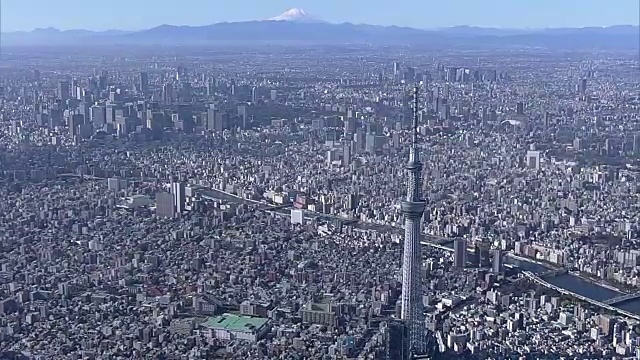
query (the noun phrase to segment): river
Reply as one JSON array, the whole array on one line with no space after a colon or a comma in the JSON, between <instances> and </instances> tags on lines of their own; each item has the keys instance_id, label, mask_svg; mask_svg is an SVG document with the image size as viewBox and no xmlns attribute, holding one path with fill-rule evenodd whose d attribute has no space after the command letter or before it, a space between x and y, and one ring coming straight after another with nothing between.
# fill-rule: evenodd
<instances>
[{"instance_id":1,"label":"river","mask_svg":"<svg viewBox=\"0 0 640 360\"><path fill-rule=\"evenodd\" d=\"M622 293L599 285L595 283L585 280L575 275L568 273L552 277L545 277L545 281L557 286L597 301L603 301L620 296ZM506 257L505 262L515 265L524 270L530 271L537 274L542 273L550 269L545 266L522 260ZM640 299L634 299L615 306L621 309L638 314L640 314Z\"/></svg>"}]
</instances>

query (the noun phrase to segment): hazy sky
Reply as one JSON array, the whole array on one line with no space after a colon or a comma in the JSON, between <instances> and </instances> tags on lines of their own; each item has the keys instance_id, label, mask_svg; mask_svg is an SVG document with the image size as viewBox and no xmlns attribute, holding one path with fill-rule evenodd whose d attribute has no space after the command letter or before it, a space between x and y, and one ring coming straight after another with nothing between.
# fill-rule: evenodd
<instances>
[{"instance_id":1,"label":"hazy sky","mask_svg":"<svg viewBox=\"0 0 640 360\"><path fill-rule=\"evenodd\" d=\"M33 29L39 27L55 27L61 29L81 28L94 30L115 29L131 30L148 28L163 24L186 25L203 25L226 21L260 20L275 16L290 8L301 8L317 18L331 22L347 22L432 28L465 25L492 27L520 28L603 26L622 24L638 24L640 13L640 0L297 0L82 0L0 0L1 17L0 28L2 32Z\"/></svg>"}]
</instances>

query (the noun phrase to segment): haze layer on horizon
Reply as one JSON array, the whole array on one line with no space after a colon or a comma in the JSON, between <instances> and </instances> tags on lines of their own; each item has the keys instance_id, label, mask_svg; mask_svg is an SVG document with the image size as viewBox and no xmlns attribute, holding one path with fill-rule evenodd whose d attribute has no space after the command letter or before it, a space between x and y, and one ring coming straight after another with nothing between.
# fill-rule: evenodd
<instances>
[{"instance_id":1,"label":"haze layer on horizon","mask_svg":"<svg viewBox=\"0 0 640 360\"><path fill-rule=\"evenodd\" d=\"M298 1L286 0L246 0L241 2L224 0L181 0L178 7L174 1L166 0L141 1L121 0L97 1L75 0L56 0L55 5L49 0L1 0L0 5L0 32L25 31L41 28L104 30L111 29L134 30L151 28L162 24L183 25L207 25L213 23L258 20L270 18L290 8L301 8L319 19L335 23L349 22L388 26L392 25L419 28L437 28L463 25L470 26L502 28L548 28L626 25L638 25L640 2L636 0L460 0L435 1L413 0L317 0Z\"/></svg>"}]
</instances>

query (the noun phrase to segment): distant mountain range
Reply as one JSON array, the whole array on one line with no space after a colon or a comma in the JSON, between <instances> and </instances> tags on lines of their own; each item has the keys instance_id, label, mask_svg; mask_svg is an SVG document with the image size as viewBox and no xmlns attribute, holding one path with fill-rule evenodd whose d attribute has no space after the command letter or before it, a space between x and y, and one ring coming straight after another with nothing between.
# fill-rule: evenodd
<instances>
[{"instance_id":1,"label":"distant mountain range","mask_svg":"<svg viewBox=\"0 0 640 360\"><path fill-rule=\"evenodd\" d=\"M392 26L391 27L348 23L332 24L316 19L301 9L291 9L276 17L262 21L228 22L202 26L185 26L163 25L142 31L130 31L112 30L96 32L87 30L60 30L52 28L38 29L32 31L1 33L0 38L2 47L17 46L102 45L192 45L218 43L295 43L318 44L387 44L497 46L501 45L532 46L565 49L586 48L614 48L637 49L640 45L640 27L628 25L605 27L540 29L502 29L462 26L431 30Z\"/></svg>"}]
</instances>

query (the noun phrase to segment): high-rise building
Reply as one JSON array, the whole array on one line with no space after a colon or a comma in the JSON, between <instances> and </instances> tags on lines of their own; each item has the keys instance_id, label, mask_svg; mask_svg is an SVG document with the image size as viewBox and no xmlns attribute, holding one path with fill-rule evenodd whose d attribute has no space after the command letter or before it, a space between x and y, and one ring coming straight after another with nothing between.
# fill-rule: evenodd
<instances>
[{"instance_id":1,"label":"high-rise building","mask_svg":"<svg viewBox=\"0 0 640 360\"><path fill-rule=\"evenodd\" d=\"M407 82L411 82L415 81L416 76L416 72L414 68L412 67L407 67L406 71L403 74L403 79Z\"/></svg>"},{"instance_id":2,"label":"high-rise building","mask_svg":"<svg viewBox=\"0 0 640 360\"><path fill-rule=\"evenodd\" d=\"M524 113L524 103L522 102L517 102L516 107L516 111L517 115L523 115Z\"/></svg>"},{"instance_id":3,"label":"high-rise building","mask_svg":"<svg viewBox=\"0 0 640 360\"><path fill-rule=\"evenodd\" d=\"M214 126L213 130L216 132L221 132L228 128L229 124L229 114L225 112L217 112L216 110L215 117Z\"/></svg>"},{"instance_id":4,"label":"high-rise building","mask_svg":"<svg viewBox=\"0 0 640 360\"><path fill-rule=\"evenodd\" d=\"M454 242L454 266L459 268L463 268L466 263L466 252L467 246L466 239L461 238L457 238Z\"/></svg>"},{"instance_id":5,"label":"high-rise building","mask_svg":"<svg viewBox=\"0 0 640 360\"><path fill-rule=\"evenodd\" d=\"M112 104L107 104L105 110L105 120L107 124L112 124L116 122L116 111L118 108L116 105Z\"/></svg>"},{"instance_id":6,"label":"high-rise building","mask_svg":"<svg viewBox=\"0 0 640 360\"><path fill-rule=\"evenodd\" d=\"M458 73L458 68L454 67L451 67L447 69L445 79L447 82L452 83L457 81Z\"/></svg>"},{"instance_id":7,"label":"high-rise building","mask_svg":"<svg viewBox=\"0 0 640 360\"><path fill-rule=\"evenodd\" d=\"M503 264L502 253L500 249L493 249L492 251L491 249L493 259L492 260L492 272L497 273L501 273L502 271Z\"/></svg>"},{"instance_id":8,"label":"high-rise building","mask_svg":"<svg viewBox=\"0 0 640 360\"><path fill-rule=\"evenodd\" d=\"M104 106L96 105L95 105L90 108L90 118L95 127L98 128L102 127L106 122L106 109Z\"/></svg>"},{"instance_id":9,"label":"high-rise building","mask_svg":"<svg viewBox=\"0 0 640 360\"><path fill-rule=\"evenodd\" d=\"M207 114L206 129L210 131L214 131L215 130L216 110L213 108L208 108L207 110Z\"/></svg>"},{"instance_id":10,"label":"high-rise building","mask_svg":"<svg viewBox=\"0 0 640 360\"><path fill-rule=\"evenodd\" d=\"M174 217L175 213L174 195L164 192L160 193L156 194L156 215L160 217Z\"/></svg>"},{"instance_id":11,"label":"high-rise building","mask_svg":"<svg viewBox=\"0 0 640 360\"><path fill-rule=\"evenodd\" d=\"M58 98L60 98L63 102L69 99L70 95L70 85L68 81L61 81L59 82L58 91Z\"/></svg>"},{"instance_id":12,"label":"high-rise building","mask_svg":"<svg viewBox=\"0 0 640 360\"><path fill-rule=\"evenodd\" d=\"M345 166L349 166L351 163L351 149L350 144L345 144L343 147L343 158L342 165Z\"/></svg>"},{"instance_id":13,"label":"high-rise building","mask_svg":"<svg viewBox=\"0 0 640 360\"><path fill-rule=\"evenodd\" d=\"M408 162L406 167L408 178L408 187L405 199L401 203L401 209L405 219L404 228L405 233L404 240L402 292L401 297L401 317L405 324L408 348L404 355L407 356L424 354L426 350L426 331L424 318L422 292L422 278L421 221L426 205L422 195L422 165L417 144L418 128L418 118L419 88L415 86L414 91L412 138Z\"/></svg>"},{"instance_id":14,"label":"high-rise building","mask_svg":"<svg viewBox=\"0 0 640 360\"><path fill-rule=\"evenodd\" d=\"M580 96L584 96L586 95L587 85L587 80L588 79L585 78L581 79L578 86L579 94Z\"/></svg>"},{"instance_id":15,"label":"high-rise building","mask_svg":"<svg viewBox=\"0 0 640 360\"><path fill-rule=\"evenodd\" d=\"M69 135L73 137L74 136L78 135L79 131L79 127L85 123L84 116L81 114L72 114L69 118L68 129L69 127Z\"/></svg>"},{"instance_id":16,"label":"high-rise building","mask_svg":"<svg viewBox=\"0 0 640 360\"><path fill-rule=\"evenodd\" d=\"M151 130L154 138L160 138L162 135L164 119L164 114L160 112L149 111L147 115L147 128Z\"/></svg>"},{"instance_id":17,"label":"high-rise building","mask_svg":"<svg viewBox=\"0 0 640 360\"><path fill-rule=\"evenodd\" d=\"M351 210L355 210L358 206L359 201L359 197L358 194L354 193L352 193L348 195L347 200L347 209Z\"/></svg>"},{"instance_id":18,"label":"high-rise building","mask_svg":"<svg viewBox=\"0 0 640 360\"><path fill-rule=\"evenodd\" d=\"M238 108L238 115L240 119L240 124L243 129L246 129L248 124L247 123L248 119L247 118L248 114L246 105L239 105Z\"/></svg>"},{"instance_id":19,"label":"high-rise building","mask_svg":"<svg viewBox=\"0 0 640 360\"><path fill-rule=\"evenodd\" d=\"M403 353L408 347L406 342L408 339L406 336L407 327L402 321L390 320L381 324L382 328L382 333L384 337L385 350L382 358L385 360L406 359L407 355Z\"/></svg>"},{"instance_id":20,"label":"high-rise building","mask_svg":"<svg viewBox=\"0 0 640 360\"><path fill-rule=\"evenodd\" d=\"M539 168L540 170L540 151L528 150L526 156L526 166L529 168L538 170Z\"/></svg>"},{"instance_id":21,"label":"high-rise building","mask_svg":"<svg viewBox=\"0 0 640 360\"><path fill-rule=\"evenodd\" d=\"M181 94L181 100L188 103L191 102L192 94L192 90L191 83L186 81L182 83Z\"/></svg>"},{"instance_id":22,"label":"high-rise building","mask_svg":"<svg viewBox=\"0 0 640 360\"><path fill-rule=\"evenodd\" d=\"M148 74L145 72L141 72L140 74L139 81L140 79L139 89L142 94L148 94L149 88Z\"/></svg>"},{"instance_id":23,"label":"high-rise building","mask_svg":"<svg viewBox=\"0 0 640 360\"><path fill-rule=\"evenodd\" d=\"M108 77L104 75L100 75L97 79L97 84L98 90L105 90L108 86Z\"/></svg>"},{"instance_id":24,"label":"high-rise building","mask_svg":"<svg viewBox=\"0 0 640 360\"><path fill-rule=\"evenodd\" d=\"M214 78L210 78L207 84L207 96L214 96L216 89L216 79Z\"/></svg>"},{"instance_id":25,"label":"high-rise building","mask_svg":"<svg viewBox=\"0 0 640 360\"><path fill-rule=\"evenodd\" d=\"M360 127L358 128L357 128L355 133L354 138L356 145L356 152L358 152L364 150L366 145L365 140L365 138L364 129Z\"/></svg>"},{"instance_id":26,"label":"high-rise building","mask_svg":"<svg viewBox=\"0 0 640 360\"><path fill-rule=\"evenodd\" d=\"M477 266L481 268L488 268L492 266L491 258L490 245L488 242L482 241L477 241L474 246L474 249L477 260Z\"/></svg>"},{"instance_id":27,"label":"high-rise building","mask_svg":"<svg viewBox=\"0 0 640 360\"><path fill-rule=\"evenodd\" d=\"M616 321L616 319L611 316L602 314L598 316L598 325L599 327L602 331L605 336L609 337L611 336L613 332L613 328Z\"/></svg>"},{"instance_id":28,"label":"high-rise building","mask_svg":"<svg viewBox=\"0 0 640 360\"><path fill-rule=\"evenodd\" d=\"M348 117L348 118L344 120L344 134L346 138L346 136L354 134L356 129L357 121L355 118Z\"/></svg>"},{"instance_id":29,"label":"high-rise building","mask_svg":"<svg viewBox=\"0 0 640 360\"><path fill-rule=\"evenodd\" d=\"M186 193L185 184L181 182L172 182L171 185L171 193L174 197L175 213L179 214L184 212L185 208L186 198Z\"/></svg>"},{"instance_id":30,"label":"high-rise building","mask_svg":"<svg viewBox=\"0 0 640 360\"><path fill-rule=\"evenodd\" d=\"M553 120L553 116L549 111L545 112L544 123L545 128L548 128Z\"/></svg>"},{"instance_id":31,"label":"high-rise building","mask_svg":"<svg viewBox=\"0 0 640 360\"><path fill-rule=\"evenodd\" d=\"M171 104L173 101L173 89L172 84L168 83L163 86L162 97L162 102L165 104Z\"/></svg>"},{"instance_id":32,"label":"high-rise building","mask_svg":"<svg viewBox=\"0 0 640 360\"><path fill-rule=\"evenodd\" d=\"M575 151L581 151L583 148L583 140L579 138L575 138L573 142L573 147Z\"/></svg>"},{"instance_id":33,"label":"high-rise building","mask_svg":"<svg viewBox=\"0 0 640 360\"><path fill-rule=\"evenodd\" d=\"M606 156L610 156L613 150L613 144L611 139L607 138L606 140L605 138L604 151Z\"/></svg>"},{"instance_id":34,"label":"high-rise building","mask_svg":"<svg viewBox=\"0 0 640 360\"><path fill-rule=\"evenodd\" d=\"M251 90L251 102L255 104L257 102L258 96L258 88L254 86Z\"/></svg>"}]
</instances>

